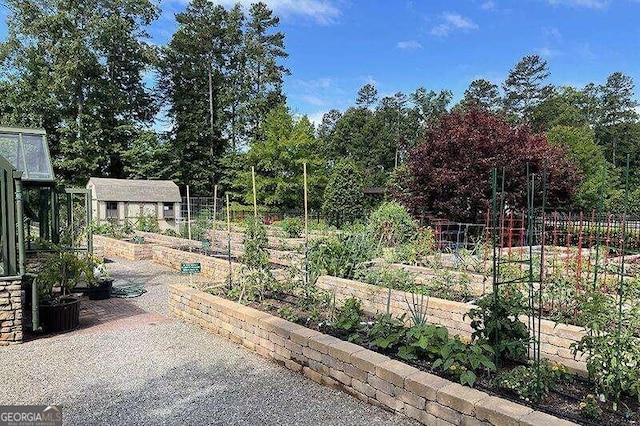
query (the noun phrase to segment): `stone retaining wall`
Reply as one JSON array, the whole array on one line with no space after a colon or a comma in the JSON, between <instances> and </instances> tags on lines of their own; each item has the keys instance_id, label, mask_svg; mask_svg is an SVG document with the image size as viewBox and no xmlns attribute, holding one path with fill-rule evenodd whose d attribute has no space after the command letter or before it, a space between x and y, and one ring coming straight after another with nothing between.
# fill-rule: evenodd
<instances>
[{"instance_id":1,"label":"stone retaining wall","mask_svg":"<svg viewBox=\"0 0 640 426\"><path fill-rule=\"evenodd\" d=\"M155 233L139 231L136 231L136 234L145 238L145 242L155 244L159 244L167 246L171 246L175 247L184 246L199 248L202 246L200 241L191 240L179 237L176 237Z\"/></svg>"},{"instance_id":2,"label":"stone retaining wall","mask_svg":"<svg viewBox=\"0 0 640 426\"><path fill-rule=\"evenodd\" d=\"M587 332L584 328L555 322L547 320L541 320L541 352L543 357L559 362L567 366L569 370L577 374L586 375L586 367L584 354L575 360L570 350L570 345L580 340ZM347 280L329 276L320 276L316 285L324 290L335 292L336 300L343 301L351 296L360 299L364 310L372 314L386 313L389 289L351 280ZM472 330L469 319L463 316L476 305L440 299L433 297L424 298L424 303L427 308L427 319L429 323L442 325L447 328L452 335L457 334L466 339L471 339ZM419 296L396 290L391 290L389 310L393 315L410 314L408 307L415 300L420 300ZM528 318L524 315L521 319L526 325Z\"/></svg>"},{"instance_id":3,"label":"stone retaining wall","mask_svg":"<svg viewBox=\"0 0 640 426\"><path fill-rule=\"evenodd\" d=\"M364 401L415 419L423 424L456 425L570 425L571 423L532 409L444 379L422 371L359 346L321 333L254 309L181 285L171 285L169 289L169 308L174 315L221 335L319 383L339 389Z\"/></svg>"},{"instance_id":4,"label":"stone retaining wall","mask_svg":"<svg viewBox=\"0 0 640 426\"><path fill-rule=\"evenodd\" d=\"M151 244L138 244L109 237L100 235L93 235L94 250L97 248L101 255L108 258L113 257L117 257L129 260L143 260L152 258Z\"/></svg>"},{"instance_id":5,"label":"stone retaining wall","mask_svg":"<svg viewBox=\"0 0 640 426\"><path fill-rule=\"evenodd\" d=\"M491 280L484 275L467 271L464 272L445 268L441 268L440 272L448 272L455 280L465 279L469 279L469 288L473 296L481 296L492 291ZM432 268L400 264L391 264L391 268L402 269L416 275L416 283L421 284L429 285L434 278L439 278L438 271ZM460 289L460 286L455 286L456 291Z\"/></svg>"},{"instance_id":6,"label":"stone retaining wall","mask_svg":"<svg viewBox=\"0 0 640 426\"><path fill-rule=\"evenodd\" d=\"M160 245L152 246L152 258L154 262L171 268L180 272L182 262L192 263L197 262L201 264L201 275L212 278L214 283L227 282L229 275L229 264L228 260L213 257L170 248ZM237 263L232 262L231 267L232 274L236 274L240 271L241 265Z\"/></svg>"},{"instance_id":7,"label":"stone retaining wall","mask_svg":"<svg viewBox=\"0 0 640 426\"><path fill-rule=\"evenodd\" d=\"M179 247L184 246L198 248L202 246L202 242L177 237L173 237L160 234L137 231L137 234L145 238L145 241L150 243L173 247ZM296 262L300 262L301 255L294 252L269 249L269 261L276 264L284 266L289 266ZM231 255L238 258L244 254L244 245L241 244L242 238L238 241L232 240ZM212 242L213 247L222 252L227 252L227 248L226 231L224 239L213 239ZM216 231L220 233L223 231Z\"/></svg>"},{"instance_id":8,"label":"stone retaining wall","mask_svg":"<svg viewBox=\"0 0 640 426\"><path fill-rule=\"evenodd\" d=\"M4 281L0 279L0 346L22 343L23 338L22 311L22 301L21 280L16 280Z\"/></svg>"}]
</instances>

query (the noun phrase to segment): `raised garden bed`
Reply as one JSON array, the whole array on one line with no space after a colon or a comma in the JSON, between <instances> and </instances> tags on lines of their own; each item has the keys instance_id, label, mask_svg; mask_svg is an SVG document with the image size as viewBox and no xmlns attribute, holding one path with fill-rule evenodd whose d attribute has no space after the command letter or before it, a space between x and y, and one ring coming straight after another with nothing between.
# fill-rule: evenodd
<instances>
[{"instance_id":1,"label":"raised garden bed","mask_svg":"<svg viewBox=\"0 0 640 426\"><path fill-rule=\"evenodd\" d=\"M94 247L102 253L104 257L117 257L129 260L146 260L152 258L152 245L147 242L138 244L132 241L127 241L100 235L93 235L93 239Z\"/></svg>"},{"instance_id":2,"label":"raised garden bed","mask_svg":"<svg viewBox=\"0 0 640 426\"><path fill-rule=\"evenodd\" d=\"M522 405L450 381L362 347L242 305L181 285L171 285L169 291L169 306L173 314L221 335L318 382L341 390L364 401L381 406L417 420L424 424L476 424L567 425L572 423Z\"/></svg>"},{"instance_id":3,"label":"raised garden bed","mask_svg":"<svg viewBox=\"0 0 640 426\"><path fill-rule=\"evenodd\" d=\"M203 253L207 251L202 249L202 242L178 237L174 237L160 234L137 231L137 235L144 237L145 241L150 243L163 245L167 247L183 249L185 247L189 247ZM283 266L289 266L300 261L301 256L295 252L277 250L273 249L268 249L271 263ZM225 233L224 239L213 239L211 242L211 251L217 255L221 254L226 258L228 247ZM240 237L239 241L232 241L231 253L233 258L238 259L244 252L244 246L241 244L242 240ZM219 236L224 231L217 231Z\"/></svg>"},{"instance_id":4,"label":"raised garden bed","mask_svg":"<svg viewBox=\"0 0 640 426\"><path fill-rule=\"evenodd\" d=\"M191 263L201 263L201 274L206 277L212 278L214 282L226 282L229 277L230 267L232 274L238 273L242 265L238 263L229 264L228 260L204 255L194 252L185 251L160 245L156 245L152 247L153 260L154 262L171 268L180 272L182 262Z\"/></svg>"},{"instance_id":5,"label":"raised garden bed","mask_svg":"<svg viewBox=\"0 0 640 426\"><path fill-rule=\"evenodd\" d=\"M390 314L397 315L407 314L408 306L407 302L416 296L406 292L384 288L352 280L347 280L329 276L320 276L316 284L320 288L335 294L336 300L343 301L350 297L355 297L361 300L364 311L374 314L387 313L388 301ZM577 374L586 375L586 366L583 361L583 356L576 360L570 350L570 345L580 340L586 333L585 328L543 320L541 320L541 348L542 356L567 366L569 370ZM467 339L471 339L472 330L469 318L464 317L475 305L431 297L425 298L427 306L427 319L429 323L441 325L447 328L451 334L457 334ZM526 323L527 317L520 318Z\"/></svg>"}]
</instances>

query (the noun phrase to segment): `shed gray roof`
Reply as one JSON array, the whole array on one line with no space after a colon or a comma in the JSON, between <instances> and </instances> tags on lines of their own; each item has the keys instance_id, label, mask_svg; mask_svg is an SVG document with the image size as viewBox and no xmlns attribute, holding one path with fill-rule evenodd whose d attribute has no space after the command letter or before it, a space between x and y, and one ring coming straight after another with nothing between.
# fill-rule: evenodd
<instances>
[{"instance_id":1,"label":"shed gray roof","mask_svg":"<svg viewBox=\"0 0 640 426\"><path fill-rule=\"evenodd\" d=\"M181 202L181 197L178 186L172 181L164 180L137 180L105 178L98 178L92 177L87 184L87 188L92 187L93 191L92 198L101 201L143 202Z\"/></svg>"}]
</instances>

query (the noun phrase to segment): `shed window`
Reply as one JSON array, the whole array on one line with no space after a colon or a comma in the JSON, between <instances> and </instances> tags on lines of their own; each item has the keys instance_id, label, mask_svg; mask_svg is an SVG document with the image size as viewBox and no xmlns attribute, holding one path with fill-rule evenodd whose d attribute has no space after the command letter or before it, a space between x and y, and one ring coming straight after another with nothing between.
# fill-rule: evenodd
<instances>
[{"instance_id":1,"label":"shed window","mask_svg":"<svg viewBox=\"0 0 640 426\"><path fill-rule=\"evenodd\" d=\"M164 203L163 206L163 217L166 218L174 218L174 207L173 203Z\"/></svg>"},{"instance_id":2,"label":"shed window","mask_svg":"<svg viewBox=\"0 0 640 426\"><path fill-rule=\"evenodd\" d=\"M116 202L107 202L106 205L106 214L107 218L118 218L118 203Z\"/></svg>"}]
</instances>

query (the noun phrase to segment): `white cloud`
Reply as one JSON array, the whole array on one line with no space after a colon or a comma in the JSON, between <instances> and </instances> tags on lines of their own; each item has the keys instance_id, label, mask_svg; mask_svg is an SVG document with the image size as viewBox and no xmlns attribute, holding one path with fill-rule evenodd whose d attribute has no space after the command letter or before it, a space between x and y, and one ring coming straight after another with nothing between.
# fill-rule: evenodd
<instances>
[{"instance_id":1,"label":"white cloud","mask_svg":"<svg viewBox=\"0 0 640 426\"><path fill-rule=\"evenodd\" d=\"M539 56L544 57L548 57L546 58L559 56L563 53L561 51L557 50L547 47L542 47L537 49L536 48L536 52Z\"/></svg>"},{"instance_id":2,"label":"white cloud","mask_svg":"<svg viewBox=\"0 0 640 426\"><path fill-rule=\"evenodd\" d=\"M324 100L317 96L311 95L304 95L300 97L302 98L301 99L308 104L318 107L326 106L326 102Z\"/></svg>"},{"instance_id":3,"label":"white cloud","mask_svg":"<svg viewBox=\"0 0 640 426\"><path fill-rule=\"evenodd\" d=\"M419 49L423 47L418 41L414 40L408 40L406 41L399 41L396 46L397 48L402 49Z\"/></svg>"},{"instance_id":4,"label":"white cloud","mask_svg":"<svg viewBox=\"0 0 640 426\"><path fill-rule=\"evenodd\" d=\"M336 23L341 15L341 11L330 1L326 0L261 0L280 17L301 17L312 20L321 25L328 25ZM228 7L233 7L236 3L240 3L247 9L251 4L256 2L256 0L211 0L217 4L221 4ZM180 0L186 4L189 0Z\"/></svg>"},{"instance_id":5,"label":"white cloud","mask_svg":"<svg viewBox=\"0 0 640 426\"><path fill-rule=\"evenodd\" d=\"M447 12L441 15L442 22L438 25L432 28L431 34L437 36L448 36L453 30L469 31L478 29L480 27L470 19L456 13Z\"/></svg>"},{"instance_id":6,"label":"white cloud","mask_svg":"<svg viewBox=\"0 0 640 426\"><path fill-rule=\"evenodd\" d=\"M607 6L610 2L610 0L547 0L548 3L552 5L562 5L577 8L602 9Z\"/></svg>"},{"instance_id":7,"label":"white cloud","mask_svg":"<svg viewBox=\"0 0 640 426\"><path fill-rule=\"evenodd\" d=\"M309 113L311 114L306 114L310 122L314 124L316 128L322 123L323 116L324 116L327 111L317 111L319 112Z\"/></svg>"},{"instance_id":8,"label":"white cloud","mask_svg":"<svg viewBox=\"0 0 640 426\"><path fill-rule=\"evenodd\" d=\"M310 80L303 80L299 79L295 81L296 85L297 85L305 89L312 90L325 89L329 89L333 84L333 79L326 77Z\"/></svg>"},{"instance_id":9,"label":"white cloud","mask_svg":"<svg viewBox=\"0 0 640 426\"><path fill-rule=\"evenodd\" d=\"M484 1L486 2L482 3L481 8L483 10L494 10L497 8L497 4L493 1L489 0L491 1Z\"/></svg>"}]
</instances>

